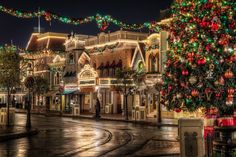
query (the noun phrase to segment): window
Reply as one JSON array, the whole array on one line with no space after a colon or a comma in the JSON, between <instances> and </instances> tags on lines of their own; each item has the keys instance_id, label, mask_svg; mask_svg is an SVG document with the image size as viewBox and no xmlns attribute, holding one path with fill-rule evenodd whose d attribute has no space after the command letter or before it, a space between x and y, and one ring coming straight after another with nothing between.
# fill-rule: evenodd
<instances>
[{"instance_id":1,"label":"window","mask_svg":"<svg viewBox=\"0 0 236 157\"><path fill-rule=\"evenodd\" d=\"M158 57L154 55L150 55L149 58L149 71L152 72L157 72L158 70L157 58Z\"/></svg>"},{"instance_id":2,"label":"window","mask_svg":"<svg viewBox=\"0 0 236 157\"><path fill-rule=\"evenodd\" d=\"M54 74L54 81L55 85L61 84L60 83L60 76L59 72L56 72L55 76Z\"/></svg>"},{"instance_id":3,"label":"window","mask_svg":"<svg viewBox=\"0 0 236 157\"><path fill-rule=\"evenodd\" d=\"M138 62L137 71L140 72L144 72L144 65L142 61L140 61Z\"/></svg>"},{"instance_id":4,"label":"window","mask_svg":"<svg viewBox=\"0 0 236 157\"><path fill-rule=\"evenodd\" d=\"M69 56L69 64L74 64L74 56L75 55L71 54Z\"/></svg>"}]
</instances>

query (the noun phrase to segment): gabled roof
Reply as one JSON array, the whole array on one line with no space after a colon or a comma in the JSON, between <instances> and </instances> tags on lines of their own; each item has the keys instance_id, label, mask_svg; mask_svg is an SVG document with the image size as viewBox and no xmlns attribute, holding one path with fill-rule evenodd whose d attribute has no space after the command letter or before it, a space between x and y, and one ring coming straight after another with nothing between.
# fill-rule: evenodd
<instances>
[{"instance_id":1,"label":"gabled roof","mask_svg":"<svg viewBox=\"0 0 236 157\"><path fill-rule=\"evenodd\" d=\"M32 33L32 34L26 48L26 50L31 51L47 50L58 51L65 51L64 43L68 35L67 34L59 33L48 32L46 33L41 34L37 33Z\"/></svg>"},{"instance_id":2,"label":"gabled roof","mask_svg":"<svg viewBox=\"0 0 236 157\"><path fill-rule=\"evenodd\" d=\"M83 62L83 60L88 60L90 63L90 57L88 53L84 52L82 52L79 57L78 60L78 62Z\"/></svg>"},{"instance_id":3,"label":"gabled roof","mask_svg":"<svg viewBox=\"0 0 236 157\"><path fill-rule=\"evenodd\" d=\"M133 67L135 62L135 59L139 57L140 59L141 57L141 61L142 59L144 66L145 64L145 44L140 42L138 43L137 44L137 48L136 46L134 54L132 58L131 67Z\"/></svg>"}]
</instances>

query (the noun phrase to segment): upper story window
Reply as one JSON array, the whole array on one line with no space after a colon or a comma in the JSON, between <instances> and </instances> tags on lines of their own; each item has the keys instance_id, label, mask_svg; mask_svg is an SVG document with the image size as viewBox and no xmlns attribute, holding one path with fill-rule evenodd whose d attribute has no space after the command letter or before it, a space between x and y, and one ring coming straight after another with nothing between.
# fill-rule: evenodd
<instances>
[{"instance_id":1,"label":"upper story window","mask_svg":"<svg viewBox=\"0 0 236 157\"><path fill-rule=\"evenodd\" d=\"M158 70L158 60L156 55L150 55L149 58L149 71L152 72L157 72Z\"/></svg>"},{"instance_id":2,"label":"upper story window","mask_svg":"<svg viewBox=\"0 0 236 157\"><path fill-rule=\"evenodd\" d=\"M142 61L139 61L137 68L137 71L141 73L142 72L144 72L144 65Z\"/></svg>"},{"instance_id":3,"label":"upper story window","mask_svg":"<svg viewBox=\"0 0 236 157\"><path fill-rule=\"evenodd\" d=\"M74 55L73 54L69 54L69 58L68 63L70 64L74 64L75 63L74 59Z\"/></svg>"},{"instance_id":4,"label":"upper story window","mask_svg":"<svg viewBox=\"0 0 236 157\"><path fill-rule=\"evenodd\" d=\"M59 73L60 72L56 72L56 74L54 76L54 81L55 85L59 85L60 83L61 77Z\"/></svg>"}]
</instances>

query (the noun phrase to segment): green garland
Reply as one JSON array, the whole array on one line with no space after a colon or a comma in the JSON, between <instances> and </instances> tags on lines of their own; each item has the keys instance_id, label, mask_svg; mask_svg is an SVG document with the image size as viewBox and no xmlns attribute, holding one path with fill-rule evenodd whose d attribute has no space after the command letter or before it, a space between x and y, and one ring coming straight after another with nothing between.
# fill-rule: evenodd
<instances>
[{"instance_id":1,"label":"green garland","mask_svg":"<svg viewBox=\"0 0 236 157\"><path fill-rule=\"evenodd\" d=\"M167 29L169 28L165 25L160 25L155 21L150 22L146 22L142 24L127 24L123 22L113 18L109 15L101 16L103 15L97 14L94 16L90 16L83 18L72 18L64 16L60 16L49 11L42 10L35 12L26 12L5 7L0 5L0 12L3 12L19 18L26 18L30 19L33 18L44 17L47 21L56 20L57 20L63 23L68 24L76 25L80 25L93 22L94 20L97 24L99 29L101 29L103 31L107 29L110 23L111 23L120 27L121 28L129 30L140 30L145 28L155 32L158 32L163 29Z\"/></svg>"}]
</instances>

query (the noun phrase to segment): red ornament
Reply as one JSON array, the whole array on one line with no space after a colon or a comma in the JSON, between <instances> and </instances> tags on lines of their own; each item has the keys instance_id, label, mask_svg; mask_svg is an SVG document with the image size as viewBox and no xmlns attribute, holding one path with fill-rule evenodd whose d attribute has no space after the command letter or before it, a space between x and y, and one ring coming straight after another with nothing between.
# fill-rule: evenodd
<instances>
[{"instance_id":1,"label":"red ornament","mask_svg":"<svg viewBox=\"0 0 236 157\"><path fill-rule=\"evenodd\" d=\"M213 31L218 31L219 27L218 23L213 22L211 25L212 32Z\"/></svg>"},{"instance_id":2,"label":"red ornament","mask_svg":"<svg viewBox=\"0 0 236 157\"><path fill-rule=\"evenodd\" d=\"M194 58L194 53L188 53L187 55L187 59L189 62L193 62Z\"/></svg>"},{"instance_id":3,"label":"red ornament","mask_svg":"<svg viewBox=\"0 0 236 157\"><path fill-rule=\"evenodd\" d=\"M233 78L234 75L232 71L231 70L227 70L224 75L226 79L227 78Z\"/></svg>"},{"instance_id":4,"label":"red ornament","mask_svg":"<svg viewBox=\"0 0 236 157\"><path fill-rule=\"evenodd\" d=\"M47 13L46 11L45 16L46 21L51 21L51 15L48 11Z\"/></svg>"},{"instance_id":5,"label":"red ornament","mask_svg":"<svg viewBox=\"0 0 236 157\"><path fill-rule=\"evenodd\" d=\"M174 111L178 113L182 111L183 110L179 108L175 108Z\"/></svg>"},{"instance_id":6,"label":"red ornament","mask_svg":"<svg viewBox=\"0 0 236 157\"><path fill-rule=\"evenodd\" d=\"M173 88L173 86L171 85L168 86L168 91L171 91Z\"/></svg>"},{"instance_id":7,"label":"red ornament","mask_svg":"<svg viewBox=\"0 0 236 157\"><path fill-rule=\"evenodd\" d=\"M205 50L209 52L211 47L211 46L209 43L208 45L206 45L205 49L207 49Z\"/></svg>"},{"instance_id":8,"label":"red ornament","mask_svg":"<svg viewBox=\"0 0 236 157\"><path fill-rule=\"evenodd\" d=\"M236 54L235 54L231 56L230 59L231 61L235 62L236 60Z\"/></svg>"},{"instance_id":9,"label":"red ornament","mask_svg":"<svg viewBox=\"0 0 236 157\"><path fill-rule=\"evenodd\" d=\"M211 92L211 88L206 88L205 91L206 95L207 94Z\"/></svg>"},{"instance_id":10,"label":"red ornament","mask_svg":"<svg viewBox=\"0 0 236 157\"><path fill-rule=\"evenodd\" d=\"M227 89L227 91L229 95L233 95L234 93L234 88L231 87Z\"/></svg>"},{"instance_id":11,"label":"red ornament","mask_svg":"<svg viewBox=\"0 0 236 157\"><path fill-rule=\"evenodd\" d=\"M191 92L191 95L195 97L197 97L199 94L199 92L195 89L194 88Z\"/></svg>"},{"instance_id":12,"label":"red ornament","mask_svg":"<svg viewBox=\"0 0 236 157\"><path fill-rule=\"evenodd\" d=\"M165 96L165 91L163 90L160 91L161 96Z\"/></svg>"},{"instance_id":13,"label":"red ornament","mask_svg":"<svg viewBox=\"0 0 236 157\"><path fill-rule=\"evenodd\" d=\"M182 74L183 76L187 76L189 74L188 70L182 70Z\"/></svg>"},{"instance_id":14,"label":"red ornament","mask_svg":"<svg viewBox=\"0 0 236 157\"><path fill-rule=\"evenodd\" d=\"M199 59L197 62L198 65L204 65L206 62L205 58L201 58L203 59Z\"/></svg>"},{"instance_id":15,"label":"red ornament","mask_svg":"<svg viewBox=\"0 0 236 157\"><path fill-rule=\"evenodd\" d=\"M218 99L221 95L220 91L219 93L216 93L215 95Z\"/></svg>"},{"instance_id":16,"label":"red ornament","mask_svg":"<svg viewBox=\"0 0 236 157\"><path fill-rule=\"evenodd\" d=\"M102 31L104 31L108 28L109 24L108 22L104 21L102 24L102 25L100 29Z\"/></svg>"}]
</instances>

